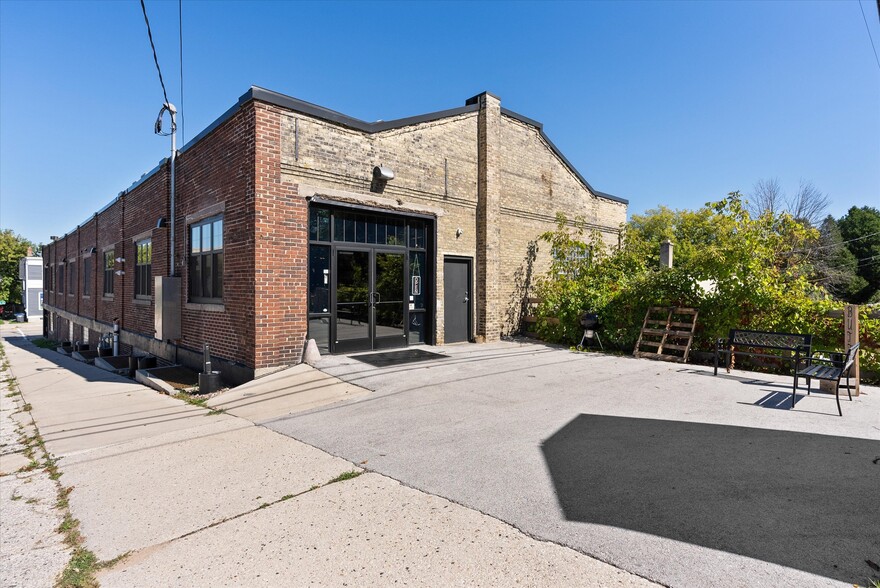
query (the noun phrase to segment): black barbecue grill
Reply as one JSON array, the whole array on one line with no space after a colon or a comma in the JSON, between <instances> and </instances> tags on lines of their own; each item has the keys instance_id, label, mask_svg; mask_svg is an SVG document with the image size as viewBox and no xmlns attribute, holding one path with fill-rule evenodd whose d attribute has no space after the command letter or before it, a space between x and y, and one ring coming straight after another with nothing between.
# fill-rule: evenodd
<instances>
[{"instance_id":1,"label":"black barbecue grill","mask_svg":"<svg viewBox=\"0 0 880 588\"><path fill-rule=\"evenodd\" d=\"M594 339L598 344L600 349L604 350L597 331L600 327L599 316L595 313L587 312L581 314L579 318L580 325L585 329L580 344L575 348L579 351L583 351L586 347L586 343L588 339L592 342Z\"/></svg>"}]
</instances>

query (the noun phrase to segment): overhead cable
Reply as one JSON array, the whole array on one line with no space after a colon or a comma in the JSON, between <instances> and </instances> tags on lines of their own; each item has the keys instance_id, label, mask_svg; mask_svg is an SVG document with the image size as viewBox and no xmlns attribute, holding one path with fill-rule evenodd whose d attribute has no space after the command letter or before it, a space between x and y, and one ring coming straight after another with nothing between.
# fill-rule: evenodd
<instances>
[{"instance_id":1,"label":"overhead cable","mask_svg":"<svg viewBox=\"0 0 880 588\"><path fill-rule=\"evenodd\" d=\"M848 243L850 243L871 237L876 235L880 235L880 230L872 233L864 235L844 241L827 245L813 247L808 249L794 250L786 253L790 255L801 253L810 253L814 251L842 246Z\"/></svg>"},{"instance_id":2,"label":"overhead cable","mask_svg":"<svg viewBox=\"0 0 880 588\"><path fill-rule=\"evenodd\" d=\"M874 44L872 36L864 12L861 2L861 0L856 0L860 8L866 28L868 33L871 44L875 56L875 60L877 63L879 69L880 67L880 59L878 56L876 48ZM880 11L880 3L878 3L878 11Z\"/></svg>"},{"instance_id":3,"label":"overhead cable","mask_svg":"<svg viewBox=\"0 0 880 588\"><path fill-rule=\"evenodd\" d=\"M163 93L165 104L169 104L169 102L161 70L159 64L148 18L144 2L144 0L140 0L141 5L145 21L154 59Z\"/></svg>"},{"instance_id":4,"label":"overhead cable","mask_svg":"<svg viewBox=\"0 0 880 588\"><path fill-rule=\"evenodd\" d=\"M183 45L182 22L182 0L179 0L179 50L180 72L180 111L182 144L185 144L185 126L184 103L184 81L183 58Z\"/></svg>"}]
</instances>

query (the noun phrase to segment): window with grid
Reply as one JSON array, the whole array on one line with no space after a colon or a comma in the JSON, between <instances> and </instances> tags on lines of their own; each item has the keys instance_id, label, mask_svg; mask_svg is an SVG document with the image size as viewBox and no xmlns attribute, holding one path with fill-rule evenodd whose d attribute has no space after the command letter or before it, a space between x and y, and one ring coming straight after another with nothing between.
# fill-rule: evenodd
<instances>
[{"instance_id":1,"label":"window with grid","mask_svg":"<svg viewBox=\"0 0 880 588\"><path fill-rule=\"evenodd\" d=\"M114 294L114 250L110 250L105 252L104 251L103 266L103 296L110 296Z\"/></svg>"},{"instance_id":2,"label":"window with grid","mask_svg":"<svg viewBox=\"0 0 880 588\"><path fill-rule=\"evenodd\" d=\"M59 294L63 294L64 292L65 279L64 272L64 265L62 264L57 267L57 290Z\"/></svg>"},{"instance_id":3,"label":"window with grid","mask_svg":"<svg viewBox=\"0 0 880 588\"><path fill-rule=\"evenodd\" d=\"M149 298L152 294L152 277L151 273L152 263L152 244L150 238L136 242L135 288L135 297L140 298Z\"/></svg>"},{"instance_id":4,"label":"window with grid","mask_svg":"<svg viewBox=\"0 0 880 588\"><path fill-rule=\"evenodd\" d=\"M76 278L76 266L75 262L70 262L68 268L69 284L68 295L75 295L77 283Z\"/></svg>"},{"instance_id":5,"label":"window with grid","mask_svg":"<svg viewBox=\"0 0 880 588\"><path fill-rule=\"evenodd\" d=\"M85 257L83 260L83 281L82 296L91 296L91 271L92 261L91 257Z\"/></svg>"},{"instance_id":6,"label":"window with grid","mask_svg":"<svg viewBox=\"0 0 880 588\"><path fill-rule=\"evenodd\" d=\"M188 280L189 284L189 301L196 302L221 303L223 294L223 271L224 267L223 236L223 219L221 215L206 219L190 225L190 247Z\"/></svg>"}]
</instances>

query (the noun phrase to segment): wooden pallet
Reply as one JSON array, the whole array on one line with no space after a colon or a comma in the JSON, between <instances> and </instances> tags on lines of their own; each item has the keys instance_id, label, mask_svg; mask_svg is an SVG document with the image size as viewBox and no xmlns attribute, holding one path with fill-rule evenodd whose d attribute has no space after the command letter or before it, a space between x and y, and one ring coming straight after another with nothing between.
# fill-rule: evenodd
<instances>
[{"instance_id":1,"label":"wooden pallet","mask_svg":"<svg viewBox=\"0 0 880 588\"><path fill-rule=\"evenodd\" d=\"M692 308L672 307L650 307L647 312L640 335L634 351L634 356L638 358L647 358L682 363L686 363L692 342L698 314L697 310Z\"/></svg>"}]
</instances>

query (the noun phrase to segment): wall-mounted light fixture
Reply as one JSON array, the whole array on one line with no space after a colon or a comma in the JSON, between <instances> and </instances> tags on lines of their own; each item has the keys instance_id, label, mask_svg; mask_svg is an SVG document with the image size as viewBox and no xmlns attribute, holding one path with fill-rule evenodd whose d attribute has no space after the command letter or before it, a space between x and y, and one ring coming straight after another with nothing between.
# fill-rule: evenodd
<instances>
[{"instance_id":1,"label":"wall-mounted light fixture","mask_svg":"<svg viewBox=\"0 0 880 588\"><path fill-rule=\"evenodd\" d=\"M388 181L392 180L395 176L394 172L390 168L382 166L375 166L373 169L372 180L370 188L371 192L380 194L384 192L385 187Z\"/></svg>"},{"instance_id":2,"label":"wall-mounted light fixture","mask_svg":"<svg viewBox=\"0 0 880 588\"><path fill-rule=\"evenodd\" d=\"M165 218L164 217L160 217L157 222L156 227L157 228L163 228L167 226L167 222Z\"/></svg>"},{"instance_id":3,"label":"wall-mounted light fixture","mask_svg":"<svg viewBox=\"0 0 880 588\"><path fill-rule=\"evenodd\" d=\"M114 272L116 276L121 276L125 275L125 271L123 270L117 270Z\"/></svg>"},{"instance_id":4,"label":"wall-mounted light fixture","mask_svg":"<svg viewBox=\"0 0 880 588\"><path fill-rule=\"evenodd\" d=\"M93 255L97 252L95 247L90 247L89 248L85 248L82 252L87 255Z\"/></svg>"},{"instance_id":5,"label":"wall-mounted light fixture","mask_svg":"<svg viewBox=\"0 0 880 588\"><path fill-rule=\"evenodd\" d=\"M455 233L456 237L457 238L461 237L463 233L463 229L461 228L457 228Z\"/></svg>"},{"instance_id":6,"label":"wall-mounted light fixture","mask_svg":"<svg viewBox=\"0 0 880 588\"><path fill-rule=\"evenodd\" d=\"M121 257L117 257L116 259L115 257L115 262L118 263L123 263L125 262L125 258Z\"/></svg>"}]
</instances>

